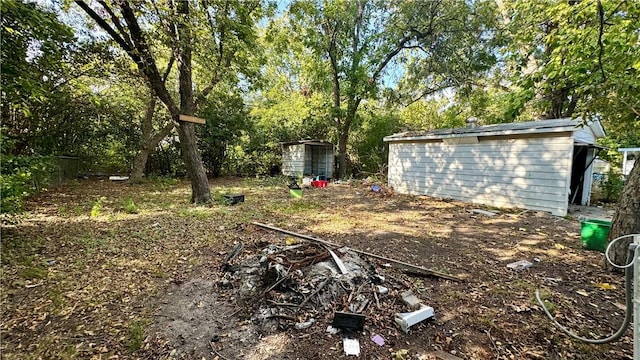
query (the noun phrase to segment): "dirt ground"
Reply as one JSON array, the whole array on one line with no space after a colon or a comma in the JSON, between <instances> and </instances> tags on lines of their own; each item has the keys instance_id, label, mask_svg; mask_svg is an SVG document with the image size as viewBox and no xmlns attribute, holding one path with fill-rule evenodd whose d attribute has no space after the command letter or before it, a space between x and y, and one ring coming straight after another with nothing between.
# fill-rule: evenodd
<instances>
[{"instance_id":1,"label":"dirt ground","mask_svg":"<svg viewBox=\"0 0 640 360\"><path fill-rule=\"evenodd\" d=\"M221 263L238 242L245 245L241 256L247 256L268 244L282 244L287 237L249 224L255 220L460 277L462 281L410 276L373 258L368 261L394 285L380 307L368 306L362 313L368 317L363 331L357 334L363 359L430 359L437 350L465 359L632 359L631 327L620 341L605 345L591 345L570 339L550 323L533 296L537 288L557 320L583 337L604 337L616 331L624 316L624 277L603 271L603 254L582 249L578 220L522 210L501 210L495 217L474 213L472 209L497 210L448 200L371 192L369 184L355 183L305 190L302 199L291 199L282 178L263 179L221 179L210 182L217 199L224 193L244 193L246 202L231 206L218 203L207 206L189 205L189 183L158 179L141 185L95 180L83 180L53 189L30 200L25 215L3 219L2 230L1 352L4 359L71 358L119 359L126 358L165 359L343 359L342 336L325 332L333 317L333 311L314 310L316 323L299 331L289 319L255 320L255 310L265 297L248 301L220 281L226 275ZM435 308L435 319L412 327L408 335L399 330L391 315L401 304L397 294L410 288L424 303ZM526 259L534 265L520 272L506 267L508 263ZM369 339L377 333L386 340L380 347Z\"/></svg>"}]
</instances>

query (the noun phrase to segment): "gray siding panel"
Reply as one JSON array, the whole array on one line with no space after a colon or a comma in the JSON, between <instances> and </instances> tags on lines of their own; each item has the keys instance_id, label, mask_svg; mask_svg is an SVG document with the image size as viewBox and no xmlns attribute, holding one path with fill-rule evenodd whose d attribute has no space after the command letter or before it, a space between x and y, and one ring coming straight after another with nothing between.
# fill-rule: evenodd
<instances>
[{"instance_id":1,"label":"gray siding panel","mask_svg":"<svg viewBox=\"0 0 640 360\"><path fill-rule=\"evenodd\" d=\"M298 144L294 145L288 145L283 147L282 162L282 174L288 176L301 176L303 172L304 168L304 160L305 146L302 144Z\"/></svg>"},{"instance_id":2,"label":"gray siding panel","mask_svg":"<svg viewBox=\"0 0 640 360\"><path fill-rule=\"evenodd\" d=\"M479 141L477 144L466 144L448 145L444 143L389 143L389 185L393 187L400 193L459 199L465 201L500 207L518 207L546 211L562 216L566 215L568 190L570 177L573 140L571 136Z\"/></svg>"}]
</instances>

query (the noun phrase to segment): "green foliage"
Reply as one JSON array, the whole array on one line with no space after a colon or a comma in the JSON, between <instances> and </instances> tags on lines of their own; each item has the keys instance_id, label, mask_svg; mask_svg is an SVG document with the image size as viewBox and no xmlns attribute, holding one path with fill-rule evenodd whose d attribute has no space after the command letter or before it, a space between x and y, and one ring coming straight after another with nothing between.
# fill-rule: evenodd
<instances>
[{"instance_id":1,"label":"green foliage","mask_svg":"<svg viewBox=\"0 0 640 360\"><path fill-rule=\"evenodd\" d=\"M3 213L12 213L19 212L22 208L24 201L27 197L36 193L43 189L50 183L52 174L57 168L57 164L55 159L50 157L34 156L16 156L0 154L1 168L0 172L1 202L1 209Z\"/></svg>"},{"instance_id":2,"label":"green foliage","mask_svg":"<svg viewBox=\"0 0 640 360\"><path fill-rule=\"evenodd\" d=\"M607 176L607 180L602 183L601 187L603 194L605 202L617 202L620 198L620 196L624 187L624 183L621 173L611 170L610 170Z\"/></svg>"},{"instance_id":3,"label":"green foliage","mask_svg":"<svg viewBox=\"0 0 640 360\"><path fill-rule=\"evenodd\" d=\"M101 211L103 208L103 204L106 200L106 196L100 196L93 204L90 215L91 218L95 218L100 216L101 215Z\"/></svg>"},{"instance_id":4,"label":"green foliage","mask_svg":"<svg viewBox=\"0 0 640 360\"><path fill-rule=\"evenodd\" d=\"M351 169L355 175L362 175L380 173L385 173L388 154L388 145L382 141L383 137L390 135L401 130L401 122L399 117L392 114L380 114L372 111L365 116L360 125L353 133L349 156L351 163Z\"/></svg>"},{"instance_id":5,"label":"green foliage","mask_svg":"<svg viewBox=\"0 0 640 360\"><path fill-rule=\"evenodd\" d=\"M129 325L128 332L128 349L132 352L139 350L142 346L145 336L146 322L141 320L132 321Z\"/></svg>"},{"instance_id":6,"label":"green foliage","mask_svg":"<svg viewBox=\"0 0 640 360\"><path fill-rule=\"evenodd\" d=\"M126 213L131 214L136 214L140 211L132 198L125 198L123 201L123 208Z\"/></svg>"}]
</instances>

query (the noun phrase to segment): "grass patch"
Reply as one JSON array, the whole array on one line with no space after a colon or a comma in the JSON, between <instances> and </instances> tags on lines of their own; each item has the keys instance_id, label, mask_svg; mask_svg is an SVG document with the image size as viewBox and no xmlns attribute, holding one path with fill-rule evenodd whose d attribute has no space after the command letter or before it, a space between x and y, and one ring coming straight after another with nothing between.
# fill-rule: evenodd
<instances>
[{"instance_id":1,"label":"grass patch","mask_svg":"<svg viewBox=\"0 0 640 360\"><path fill-rule=\"evenodd\" d=\"M93 250L103 246L107 243L105 239L98 238L89 234L86 234L77 239L77 243L81 244L87 250Z\"/></svg>"},{"instance_id":2,"label":"grass patch","mask_svg":"<svg viewBox=\"0 0 640 360\"><path fill-rule=\"evenodd\" d=\"M19 276L24 279L28 280L43 279L47 278L48 273L47 269L41 266L30 266L20 272Z\"/></svg>"},{"instance_id":3,"label":"grass patch","mask_svg":"<svg viewBox=\"0 0 640 360\"><path fill-rule=\"evenodd\" d=\"M185 218L204 219L208 219L211 215L207 208L184 208L186 209L182 209L178 212L178 216Z\"/></svg>"},{"instance_id":4,"label":"grass patch","mask_svg":"<svg viewBox=\"0 0 640 360\"><path fill-rule=\"evenodd\" d=\"M140 211L132 198L125 198L123 202L123 210L128 214L136 214Z\"/></svg>"},{"instance_id":5,"label":"grass patch","mask_svg":"<svg viewBox=\"0 0 640 360\"><path fill-rule=\"evenodd\" d=\"M103 204L106 200L106 197L102 196L101 196L93 203L90 215L92 219L93 218L99 217L103 208Z\"/></svg>"},{"instance_id":6,"label":"grass patch","mask_svg":"<svg viewBox=\"0 0 640 360\"><path fill-rule=\"evenodd\" d=\"M146 322L139 320L135 320L129 324L128 333L128 347L129 351L134 352L140 349L142 346L145 335Z\"/></svg>"}]
</instances>

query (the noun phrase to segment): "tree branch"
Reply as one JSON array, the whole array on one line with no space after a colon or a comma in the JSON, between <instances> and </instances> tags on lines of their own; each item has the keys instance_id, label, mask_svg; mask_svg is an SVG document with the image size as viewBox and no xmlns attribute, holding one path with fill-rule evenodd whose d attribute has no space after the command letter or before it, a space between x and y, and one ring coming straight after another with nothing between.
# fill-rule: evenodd
<instances>
[{"instance_id":1,"label":"tree branch","mask_svg":"<svg viewBox=\"0 0 640 360\"><path fill-rule=\"evenodd\" d=\"M101 0L99 2L101 5L107 12L110 15L112 23L114 24L122 36L124 41L126 41L128 45L132 48L134 47L132 43L129 35L123 27L119 20L111 8L106 2Z\"/></svg>"},{"instance_id":2,"label":"tree branch","mask_svg":"<svg viewBox=\"0 0 640 360\"><path fill-rule=\"evenodd\" d=\"M133 50L133 46L126 42L112 27L91 8L88 4L81 0L76 0L75 3L84 11L104 30L111 36L113 40L121 46L125 51L129 53Z\"/></svg>"},{"instance_id":3,"label":"tree branch","mask_svg":"<svg viewBox=\"0 0 640 360\"><path fill-rule=\"evenodd\" d=\"M604 31L604 10L602 5L601 0L598 0L597 3L599 22L599 27L598 44L599 48L598 61L599 67L603 77L603 81L606 81L606 76L602 61L604 46L602 40L603 35Z\"/></svg>"}]
</instances>

